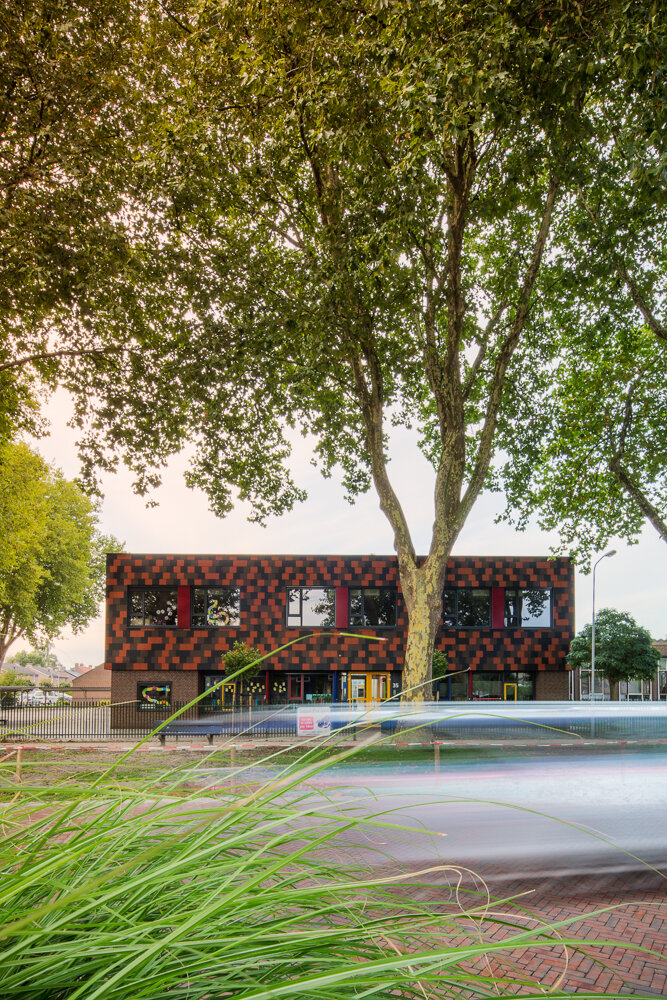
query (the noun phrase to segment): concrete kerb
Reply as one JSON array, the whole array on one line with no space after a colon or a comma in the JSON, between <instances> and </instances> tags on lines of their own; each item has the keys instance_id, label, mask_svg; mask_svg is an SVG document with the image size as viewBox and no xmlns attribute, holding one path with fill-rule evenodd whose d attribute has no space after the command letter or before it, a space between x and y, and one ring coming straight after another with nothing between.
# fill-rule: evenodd
<instances>
[{"instance_id":1,"label":"concrete kerb","mask_svg":"<svg viewBox=\"0 0 667 1000\"><path fill-rule=\"evenodd\" d=\"M160 753L164 751L210 751L224 748L247 749L264 749L268 750L305 747L305 742L287 737L283 740L267 740L263 738L227 740L223 738L219 743L145 743L138 747L133 743L109 741L103 741L92 744L75 741L23 743L0 743L0 752L18 750L72 750L114 752L121 753L133 749L143 752ZM381 744L387 747L403 748L430 747L442 752L448 749L476 749L487 747L507 749L568 748L638 745L667 745L667 739L625 739L619 740L597 739L558 741L550 740L514 741L477 741L473 740L451 741L399 741L394 739ZM336 741L336 748L362 748L378 741L350 740Z\"/></svg>"}]
</instances>

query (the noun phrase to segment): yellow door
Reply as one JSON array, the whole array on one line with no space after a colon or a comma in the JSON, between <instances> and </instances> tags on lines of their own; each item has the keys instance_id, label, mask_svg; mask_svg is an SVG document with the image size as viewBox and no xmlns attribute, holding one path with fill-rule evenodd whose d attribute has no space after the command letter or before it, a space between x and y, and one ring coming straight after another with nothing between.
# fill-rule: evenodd
<instances>
[{"instance_id":1,"label":"yellow door","mask_svg":"<svg viewBox=\"0 0 667 1000\"><path fill-rule=\"evenodd\" d=\"M388 700L389 694L389 674L369 674L370 684L366 686L369 691L368 700L375 702Z\"/></svg>"}]
</instances>

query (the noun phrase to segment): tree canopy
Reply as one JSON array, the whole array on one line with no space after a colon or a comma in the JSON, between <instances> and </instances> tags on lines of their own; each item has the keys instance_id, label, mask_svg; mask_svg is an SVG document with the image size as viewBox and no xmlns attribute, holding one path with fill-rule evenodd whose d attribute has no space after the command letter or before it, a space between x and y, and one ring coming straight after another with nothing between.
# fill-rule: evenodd
<instances>
[{"instance_id":1,"label":"tree canopy","mask_svg":"<svg viewBox=\"0 0 667 1000\"><path fill-rule=\"evenodd\" d=\"M155 58L176 25L152 0L8 0L0 11L0 441L22 430L40 431L39 405L44 394L61 384L100 409L115 410L137 385L149 396L150 358L165 356L164 340L158 349L154 326L163 311L162 328L167 333L169 308L177 296L161 267L159 223L144 165L147 137L153 133L158 96L167 66Z\"/></svg>"},{"instance_id":2,"label":"tree canopy","mask_svg":"<svg viewBox=\"0 0 667 1000\"><path fill-rule=\"evenodd\" d=\"M317 459L326 475L340 465L350 496L373 484L392 529L410 623L405 686L427 686L434 634L440 623L445 561L476 498L487 483L500 425L514 419L521 375L542 358L544 332L530 320L531 305L555 291L542 281L542 264L555 262L559 251L549 240L551 227L567 235L579 216L575 193L604 158L611 118L623 105L628 123L650 90L663 93L654 72L665 48L662 22L642 5L586 4L404 3L321 6L308 2L268 6L250 1L216 5L188 21L178 67L184 84L179 107L170 109L165 152L175 170L168 211L191 271L191 362L177 373L189 402L184 425L197 450L189 481L205 489L220 514L229 509L234 485L261 517L282 511L301 496L289 477L287 426L315 435ZM393 421L414 425L435 471L434 526L428 558L419 560L388 468L387 429Z\"/></svg>"},{"instance_id":3,"label":"tree canopy","mask_svg":"<svg viewBox=\"0 0 667 1000\"><path fill-rule=\"evenodd\" d=\"M542 347L521 370L514 385L515 411L501 429L500 443L510 456L499 477L508 497L505 518L522 528L533 514L544 529L560 531L561 550L570 552L587 569L593 552L602 550L613 535L633 542L648 521L663 539L667 537L665 385L667 373L667 321L665 310L667 287L667 187L667 142L664 59L657 59L644 87L630 101L620 80L611 83L601 113L595 116L596 141L588 143L580 174L569 193L568 212L556 219L553 231L554 252L543 267L544 294L530 318Z\"/></svg>"},{"instance_id":4,"label":"tree canopy","mask_svg":"<svg viewBox=\"0 0 667 1000\"><path fill-rule=\"evenodd\" d=\"M119 542L98 533L96 506L76 483L65 480L59 471L48 466L40 456L23 444L0 445L0 667L11 644L21 637L34 642L55 638L66 625L79 632L97 612L104 592L107 551L118 551Z\"/></svg>"},{"instance_id":5,"label":"tree canopy","mask_svg":"<svg viewBox=\"0 0 667 1000\"><path fill-rule=\"evenodd\" d=\"M560 533L560 546L587 569L593 554L604 549L614 535L633 542L648 521L667 542L667 350L647 328L615 329L609 321L594 339L587 328L560 340L561 350L553 365L533 374L530 403L504 437L511 451L511 460L505 465L502 477L507 499L506 518L522 528L534 514L542 528Z\"/></svg>"},{"instance_id":6,"label":"tree canopy","mask_svg":"<svg viewBox=\"0 0 667 1000\"><path fill-rule=\"evenodd\" d=\"M660 6L625 0L507 4L489 0L370 0L359 5L216 0L208 5L180 1L144 11L155 33L137 96L151 127L118 132L142 170L142 185L128 182L134 269L131 298L119 298L134 348L111 353L99 371L87 355L88 391L77 396L77 416L90 463L113 465L122 454L145 486L156 467L187 441L195 450L188 481L208 492L214 512L226 513L236 494L250 501L259 520L289 508L304 495L288 471L292 429L315 436L317 460L325 474L340 466L350 497L373 484L392 530L410 625L405 664L405 687L427 689L447 557L477 497L488 481L500 429L516 419L523 380L543 361L548 330L538 322L566 287L552 283L583 218L578 192L592 186L613 160L611 134L621 124L652 166L662 160L662 133L646 126L664 116L665 17ZM388 429L394 422L415 426L435 474L432 541L425 560L418 558L388 467ZM619 167L602 190L596 217L619 216L636 189L627 168ZM609 295L608 272L600 272L601 295Z\"/></svg>"},{"instance_id":7,"label":"tree canopy","mask_svg":"<svg viewBox=\"0 0 667 1000\"><path fill-rule=\"evenodd\" d=\"M620 682L636 679L650 682L655 680L660 653L653 647L650 634L636 623L631 615L611 609L602 609L595 617L595 671L609 680L612 700L618 700ZM567 660L570 668L590 669L592 656L592 623L588 624L573 638Z\"/></svg>"}]
</instances>

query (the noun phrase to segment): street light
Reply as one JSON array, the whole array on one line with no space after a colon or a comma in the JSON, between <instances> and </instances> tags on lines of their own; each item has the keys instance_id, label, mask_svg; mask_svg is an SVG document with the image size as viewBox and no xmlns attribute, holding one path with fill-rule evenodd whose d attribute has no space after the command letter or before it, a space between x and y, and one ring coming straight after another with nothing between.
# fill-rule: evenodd
<instances>
[{"instance_id":1,"label":"street light","mask_svg":"<svg viewBox=\"0 0 667 1000\"><path fill-rule=\"evenodd\" d=\"M589 695L589 700L595 700L595 573L597 565L602 559L616 555L616 550L610 550L599 557L593 566L592 619L592 642L591 665L591 683Z\"/></svg>"}]
</instances>

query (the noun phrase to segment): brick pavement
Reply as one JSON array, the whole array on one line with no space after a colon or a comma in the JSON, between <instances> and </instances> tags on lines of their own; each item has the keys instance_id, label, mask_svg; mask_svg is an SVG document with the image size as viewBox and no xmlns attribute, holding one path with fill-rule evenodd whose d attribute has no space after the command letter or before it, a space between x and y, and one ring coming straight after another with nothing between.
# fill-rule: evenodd
<instances>
[{"instance_id":1,"label":"brick pavement","mask_svg":"<svg viewBox=\"0 0 667 1000\"><path fill-rule=\"evenodd\" d=\"M476 875L484 881L493 899L504 899L522 893L529 893L514 901L498 907L491 903L490 909L496 919L467 921L468 938L461 936L461 944L482 938L487 943L500 943L522 930L573 918L577 920L557 932L564 938L576 938L580 943L577 949L556 945L540 948L531 943L507 953L491 953L485 961L473 964L475 971L502 979L507 974L526 981L526 988L516 993L533 992L536 986L545 990L557 989L565 993L611 997L644 996L667 997L667 881L647 868L603 876L573 874L543 879L538 877L509 881L498 869L476 870ZM446 882L442 887L414 885L409 890L426 900L452 898ZM647 954L634 949L633 945L649 949L657 954ZM609 906L615 908L593 915L592 911Z\"/></svg>"}]
</instances>

